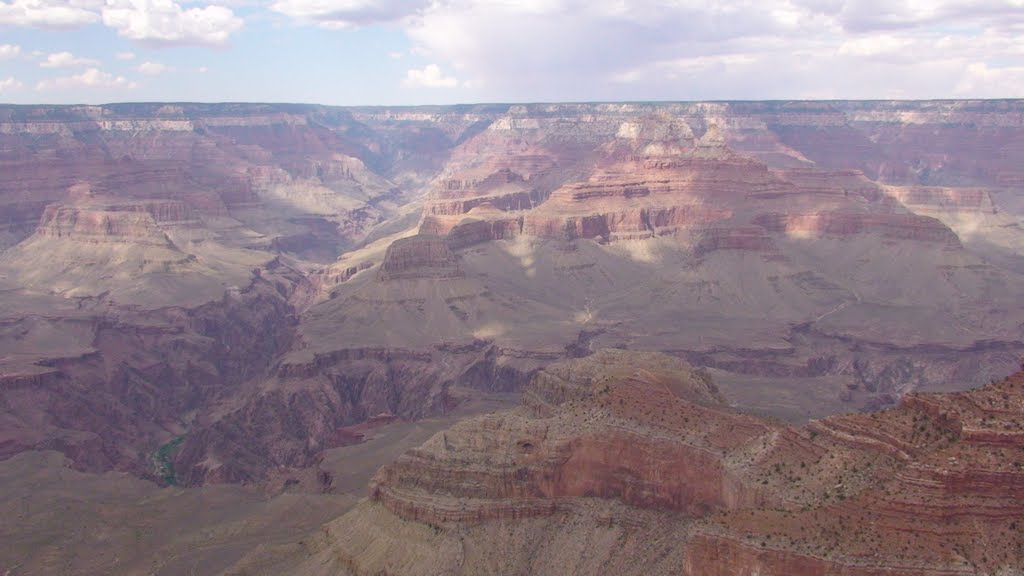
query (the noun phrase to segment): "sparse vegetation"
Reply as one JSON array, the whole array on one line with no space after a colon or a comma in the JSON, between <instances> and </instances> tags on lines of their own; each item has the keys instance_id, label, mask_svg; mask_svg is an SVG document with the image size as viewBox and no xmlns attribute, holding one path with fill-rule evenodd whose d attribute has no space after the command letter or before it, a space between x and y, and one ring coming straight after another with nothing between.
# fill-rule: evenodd
<instances>
[{"instance_id":1,"label":"sparse vegetation","mask_svg":"<svg viewBox=\"0 0 1024 576\"><path fill-rule=\"evenodd\" d=\"M173 486L177 483L173 465L173 456L185 439L184 434L161 446L154 454L155 473L165 485Z\"/></svg>"}]
</instances>

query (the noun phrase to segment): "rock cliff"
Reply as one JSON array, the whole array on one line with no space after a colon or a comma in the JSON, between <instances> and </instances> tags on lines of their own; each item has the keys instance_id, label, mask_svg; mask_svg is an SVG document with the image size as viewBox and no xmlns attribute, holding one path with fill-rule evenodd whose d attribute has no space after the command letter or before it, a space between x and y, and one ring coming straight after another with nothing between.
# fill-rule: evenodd
<instances>
[{"instance_id":1,"label":"rock cliff","mask_svg":"<svg viewBox=\"0 0 1024 576\"><path fill-rule=\"evenodd\" d=\"M380 470L369 486L370 501L329 525L309 552L313 558L295 569L327 563L342 574L416 573L414 566L429 566L436 574L593 573L578 557L537 544L549 538L585 555L588 550L626 573L709 575L728 574L1003 574L1020 570L1024 537L1020 527L1020 426L1024 419L1024 373L967 393L908 395L898 407L878 413L833 417L796 428L739 414L728 408L707 376L668 356L604 350L588 358L553 365L535 375L519 409L462 422ZM652 541L656 550L637 550L631 542L654 526L664 531ZM416 548L418 526L432 527L431 548ZM595 534L604 531L626 545L606 551ZM478 551L503 549L504 564Z\"/></svg>"},{"instance_id":2,"label":"rock cliff","mask_svg":"<svg viewBox=\"0 0 1024 576\"><path fill-rule=\"evenodd\" d=\"M388 247L380 267L380 278L385 281L406 278L423 278L427 277L448 278L461 276L457 261L444 238L418 235L411 237L397 240Z\"/></svg>"},{"instance_id":3,"label":"rock cliff","mask_svg":"<svg viewBox=\"0 0 1024 576\"><path fill-rule=\"evenodd\" d=\"M126 418L82 413L79 427L68 405L53 406L61 421L33 432L31 401L10 409L13 453L36 446L63 446L87 467L144 468L141 463L182 435L172 454L180 482L262 482L270 469L311 466L351 426L381 412L412 419L445 412L478 391L518 391L546 364L608 347L667 352L714 370L730 403L798 422L843 410L884 407L915 391L970 387L1012 371L1022 345L1020 186L1020 102L545 104L396 109L244 104L136 104L65 107L0 107L0 293L4 308L0 369L6 381L48 389L47 398L77 398L82 386L112 390L128 411L170 406L148 433ZM274 335L255 359L249 345L225 340L235 323ZM175 337L115 339L110 333L143 329ZM254 367L215 385L221 365ZM130 436L131 453L98 455L109 446ZM170 360L155 359L146 345L176 346ZM236 305L256 288L263 296L250 312ZM198 320L211 307L230 311L212 320Z\"/></svg>"},{"instance_id":4,"label":"rock cliff","mask_svg":"<svg viewBox=\"0 0 1024 576\"><path fill-rule=\"evenodd\" d=\"M1019 504L1024 478L1020 461L1024 373L970 392L944 395L915 395L906 397L897 409L875 414L826 420L812 425L808 432L857 447L859 453L875 456L865 467L838 460L832 465L844 468L844 477L814 507L721 516L700 525L687 547L684 574L788 574L796 572L830 574L999 574L1020 571L1024 540L1019 524L1023 512ZM873 483L851 489L847 478L854 478L875 475ZM895 468L878 475L878 461Z\"/></svg>"}]
</instances>

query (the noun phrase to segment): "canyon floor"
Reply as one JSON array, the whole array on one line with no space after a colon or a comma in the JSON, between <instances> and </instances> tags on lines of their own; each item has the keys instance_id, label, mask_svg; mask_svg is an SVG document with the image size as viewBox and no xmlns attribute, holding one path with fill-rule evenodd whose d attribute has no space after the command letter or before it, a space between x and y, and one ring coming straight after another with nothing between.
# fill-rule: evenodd
<instances>
[{"instance_id":1,"label":"canyon floor","mask_svg":"<svg viewBox=\"0 0 1024 576\"><path fill-rule=\"evenodd\" d=\"M708 375L666 355L611 350L549 366L534 377L520 407L464 420L381 468L370 483L369 497L308 540L290 547L260 548L225 573L234 575L287 573L307 575L416 574L636 574L734 575L841 574L847 575L1018 574L1024 554L1021 495L1024 484L1024 372L971 392L907 395L898 407L868 414L834 416L799 427L739 413L728 406Z\"/></svg>"},{"instance_id":2,"label":"canyon floor","mask_svg":"<svg viewBox=\"0 0 1024 576\"><path fill-rule=\"evenodd\" d=\"M506 394L492 394L473 399L448 416L411 422L390 422L370 431L363 443L325 451L320 469L332 475L329 491L312 491L299 486L277 493L251 486L223 485L198 488L166 487L123 473L92 474L75 471L61 454L54 452L26 452L0 463L0 534L5 545L0 548L0 565L12 574L126 574L170 576L201 574L219 574L255 550L288 548L313 535L328 521L348 511L364 498L366 486L378 468L463 418L512 406L517 399Z\"/></svg>"},{"instance_id":3,"label":"canyon floor","mask_svg":"<svg viewBox=\"0 0 1024 576\"><path fill-rule=\"evenodd\" d=\"M102 106L0 106L0 574L425 573L582 573L720 573L911 574L1014 573L1022 568L978 546L1016 551L1020 536L999 506L1016 515L1017 470L982 461L994 454L1016 462L1017 377L1024 336L1024 101L944 101L529 104L378 108L259 104L117 104ZM873 561L862 546L879 537L900 545ZM857 546L826 537L839 529L862 535ZM953 509L931 511L928 499L951 500ZM588 560L591 551L614 546L622 552ZM930 548L939 533L954 552ZM821 525L813 539L793 531ZM960 474L948 461L972 461Z\"/></svg>"}]
</instances>

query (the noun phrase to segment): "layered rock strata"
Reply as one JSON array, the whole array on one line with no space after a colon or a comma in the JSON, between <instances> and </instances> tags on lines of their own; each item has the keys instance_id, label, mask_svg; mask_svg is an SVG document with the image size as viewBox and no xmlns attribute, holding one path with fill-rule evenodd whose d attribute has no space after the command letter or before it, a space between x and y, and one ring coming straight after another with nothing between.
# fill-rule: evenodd
<instances>
[{"instance_id":1,"label":"layered rock strata","mask_svg":"<svg viewBox=\"0 0 1024 576\"><path fill-rule=\"evenodd\" d=\"M798 429L736 413L725 406L707 376L670 357L604 350L587 359L552 365L533 378L521 408L460 423L382 469L370 484L370 502L332 523L310 552L319 565L331 558L340 574L414 573L413 565L430 566L435 573L515 574L531 566L532 574L597 573L576 559L557 565L558 552L536 544L571 525L579 540L567 546L584 551L600 544L594 537L604 510L605 528L627 541L645 533L644 521L662 527L665 550L595 552L609 565L631 562L623 573L744 574L1002 574L1022 570L1021 490L1024 484L1019 455L1024 419L1024 373L972 392L910 395L896 408L877 413L832 417ZM433 552L402 547L401 540L422 526L433 526ZM509 562L498 564L474 551L501 548ZM528 561L520 545L539 553ZM543 531L534 538L524 535L530 529Z\"/></svg>"},{"instance_id":2,"label":"layered rock strata","mask_svg":"<svg viewBox=\"0 0 1024 576\"><path fill-rule=\"evenodd\" d=\"M834 102L500 105L406 109L227 104L0 107L0 291L4 305L0 370L12 383L52 387L54 397L77 397L80 382L115 388L127 407L164 399L166 383L214 382L211 362L260 366L217 392L189 393L145 440L119 466L132 467L183 434L178 468L189 480L258 481L270 467L308 465L348 427L383 411L410 418L446 411L468 390L517 390L543 365L605 346L667 351L719 370L730 401L797 421L845 409L889 405L915 390L965 388L1009 372L1024 347L1020 340L1021 163L1023 144L1018 101L956 102ZM245 345L214 344L226 330L219 320L177 346L222 350L215 356L184 354L165 377L138 341L119 341L124 350L95 354L93 323L116 317L121 324L180 332L180 319L233 300L258 285L277 294L271 320L257 322L279 344L254 363ZM34 405L27 401L11 411L12 429L30 430ZM59 376L67 356L94 363L79 380ZM419 236L389 244L407 233L424 194ZM60 430L106 430L85 413L81 429L64 420ZM222 321L251 327L249 314L238 310ZM59 440L17 440L18 450ZM60 442L86 445L76 431Z\"/></svg>"},{"instance_id":3,"label":"layered rock strata","mask_svg":"<svg viewBox=\"0 0 1024 576\"><path fill-rule=\"evenodd\" d=\"M452 278L462 275L457 261L451 252L445 238L418 235L396 241L389 246L380 267L380 278L385 281L406 278L421 278L425 277Z\"/></svg>"}]
</instances>

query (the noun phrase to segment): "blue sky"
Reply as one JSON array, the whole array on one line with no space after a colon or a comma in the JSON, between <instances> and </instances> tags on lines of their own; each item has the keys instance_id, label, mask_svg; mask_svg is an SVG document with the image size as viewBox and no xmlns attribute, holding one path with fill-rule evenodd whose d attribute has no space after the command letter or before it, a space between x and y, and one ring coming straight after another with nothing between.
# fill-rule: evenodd
<instances>
[{"instance_id":1,"label":"blue sky","mask_svg":"<svg viewBox=\"0 0 1024 576\"><path fill-rule=\"evenodd\" d=\"M223 0L0 0L0 103L93 103L131 101L239 101L304 102L347 105L480 102L817 98L961 98L1024 97L1024 0L633 0Z\"/></svg>"}]
</instances>

